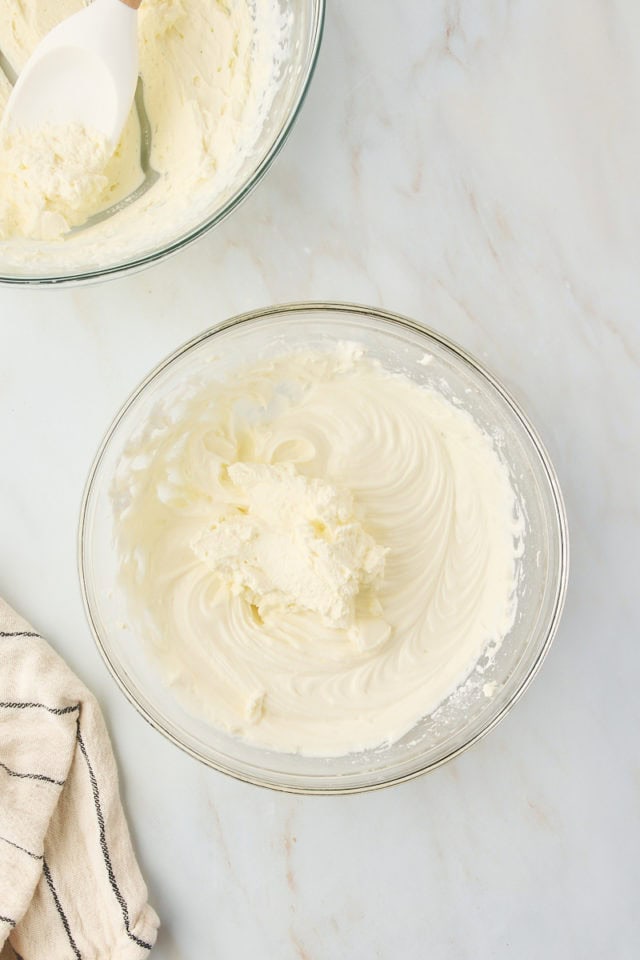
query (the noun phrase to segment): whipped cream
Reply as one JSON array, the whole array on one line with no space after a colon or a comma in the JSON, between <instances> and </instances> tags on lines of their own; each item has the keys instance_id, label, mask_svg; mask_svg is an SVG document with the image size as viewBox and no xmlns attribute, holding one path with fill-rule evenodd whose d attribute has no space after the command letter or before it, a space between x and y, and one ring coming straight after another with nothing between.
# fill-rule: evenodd
<instances>
[{"instance_id":1,"label":"whipped cream","mask_svg":"<svg viewBox=\"0 0 640 960\"><path fill-rule=\"evenodd\" d=\"M342 344L332 350L285 354L237 371L222 382L184 385L184 399L157 414L131 441L114 483L115 532L133 628L148 644L166 678L186 706L215 725L263 747L312 755L339 755L397 740L463 683L487 648L497 649L515 616L515 572L519 530L515 497L507 469L490 440L469 415L436 392L385 370L356 345Z\"/></svg>"}]
</instances>

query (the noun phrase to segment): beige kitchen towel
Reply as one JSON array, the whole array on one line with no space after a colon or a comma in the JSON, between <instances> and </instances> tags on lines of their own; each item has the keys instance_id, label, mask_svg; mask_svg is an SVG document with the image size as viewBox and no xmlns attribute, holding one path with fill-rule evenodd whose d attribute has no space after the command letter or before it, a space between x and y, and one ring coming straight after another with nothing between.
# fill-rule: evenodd
<instances>
[{"instance_id":1,"label":"beige kitchen towel","mask_svg":"<svg viewBox=\"0 0 640 960\"><path fill-rule=\"evenodd\" d=\"M155 942L159 919L147 903L147 891L136 861L119 796L116 766L106 728L97 701L46 642L0 599L0 936L1 960L136 960L146 956Z\"/></svg>"}]
</instances>

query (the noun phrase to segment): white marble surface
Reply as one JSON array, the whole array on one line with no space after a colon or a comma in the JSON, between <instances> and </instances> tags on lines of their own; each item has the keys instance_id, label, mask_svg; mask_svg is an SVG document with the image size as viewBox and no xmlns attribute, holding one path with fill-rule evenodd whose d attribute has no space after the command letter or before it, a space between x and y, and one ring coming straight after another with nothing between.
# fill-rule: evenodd
<instances>
[{"instance_id":1,"label":"white marble surface","mask_svg":"<svg viewBox=\"0 0 640 960\"><path fill-rule=\"evenodd\" d=\"M639 523L638 473L640 258L640 7L636 0L408 0L394 3L331 0L320 65L302 117L275 167L249 201L213 234L165 264L112 284L65 291L0 290L0 591L43 631L102 700L119 758L124 795L151 898L164 923L154 959L359 960L632 959L640 941L640 768L638 754L639 620L637 598ZM555 646L534 685L506 721L474 749L430 776L381 793L350 798L306 799L277 795L228 780L184 756L145 724L114 687L91 641L82 611L75 566L76 519L85 475L103 429L130 388L168 351L215 320L270 302L305 298L339 298L378 304L425 320L476 353L506 380L539 427L557 466L566 497L572 535L572 575L566 612Z\"/></svg>"}]
</instances>

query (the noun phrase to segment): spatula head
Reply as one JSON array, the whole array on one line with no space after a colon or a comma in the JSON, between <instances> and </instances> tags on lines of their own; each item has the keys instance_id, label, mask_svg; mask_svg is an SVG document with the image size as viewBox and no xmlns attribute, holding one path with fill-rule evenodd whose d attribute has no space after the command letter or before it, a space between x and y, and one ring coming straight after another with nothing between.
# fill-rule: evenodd
<instances>
[{"instance_id":1,"label":"spatula head","mask_svg":"<svg viewBox=\"0 0 640 960\"><path fill-rule=\"evenodd\" d=\"M40 43L17 80L2 120L2 129L8 131L23 128L30 129L45 125L65 126L71 124L80 124L103 135L112 149L116 147L132 104L138 74L137 23L135 10L120 0L95 0L91 5L59 24Z\"/></svg>"}]
</instances>

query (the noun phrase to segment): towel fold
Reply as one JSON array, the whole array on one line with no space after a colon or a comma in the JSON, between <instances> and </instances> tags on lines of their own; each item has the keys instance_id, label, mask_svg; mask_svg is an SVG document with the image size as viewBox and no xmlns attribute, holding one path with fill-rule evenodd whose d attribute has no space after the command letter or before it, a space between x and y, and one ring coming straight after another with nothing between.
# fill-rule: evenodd
<instances>
[{"instance_id":1,"label":"towel fold","mask_svg":"<svg viewBox=\"0 0 640 960\"><path fill-rule=\"evenodd\" d=\"M136 861L119 796L116 766L107 731L97 701L46 642L0 599L0 949L0 960L129 960L145 957L155 942L159 919L147 902L147 891Z\"/></svg>"}]
</instances>

